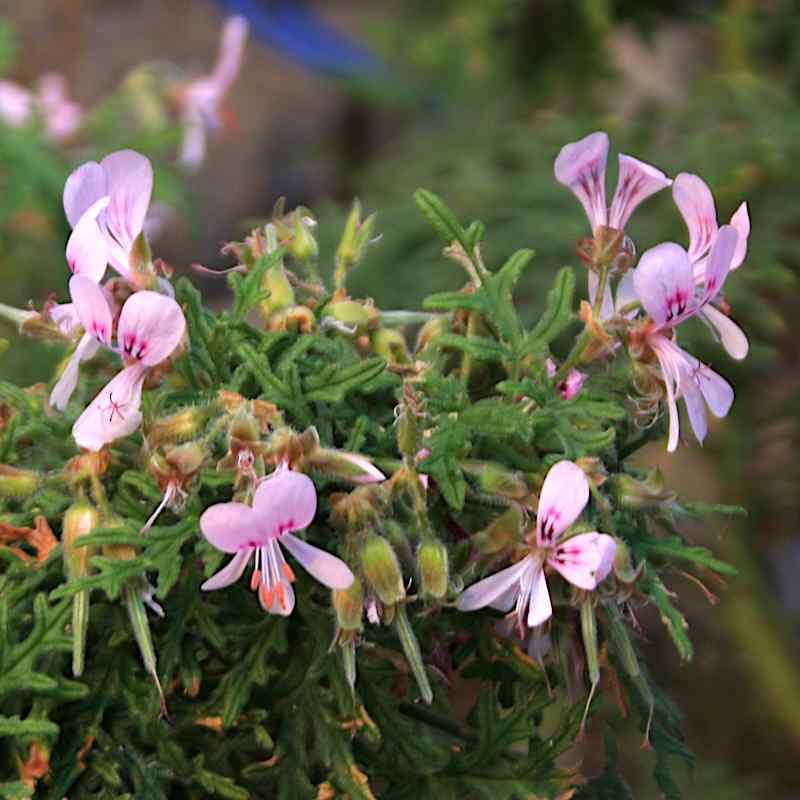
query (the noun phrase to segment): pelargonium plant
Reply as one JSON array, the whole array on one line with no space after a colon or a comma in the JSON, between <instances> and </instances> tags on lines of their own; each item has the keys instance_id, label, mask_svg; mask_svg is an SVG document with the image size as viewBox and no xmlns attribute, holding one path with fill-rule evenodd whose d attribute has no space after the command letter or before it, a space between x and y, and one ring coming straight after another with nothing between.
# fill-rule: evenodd
<instances>
[{"instance_id":1,"label":"pelargonium plant","mask_svg":"<svg viewBox=\"0 0 800 800\"><path fill-rule=\"evenodd\" d=\"M680 735L680 714L652 681L643 656L652 607L685 661L693 651L670 574L690 574L695 584L733 569L685 539L678 527L686 518L734 510L682 501L633 456L653 440L678 449L681 399L697 441L708 434L707 412L724 418L734 398L728 381L677 344L681 325L695 315L734 357L744 357L748 346L721 294L727 274L744 261L749 230L746 205L719 227L712 195L700 178L685 173L672 178L624 154L616 193L608 210L604 186L608 137L599 132L563 148L555 163L556 178L574 191L588 212L592 234L577 245L588 272L589 297L575 309L575 273L562 268L533 327L523 325L513 303L514 286L534 257L523 249L495 269L483 258L484 227L477 221L464 228L437 196L421 189L414 199L445 242L444 259L467 273L464 288L428 297L424 310L390 309L347 294L347 277L375 242L376 219L354 205L331 264L318 251L311 212L277 205L274 219L224 249L237 262L225 273L232 303L212 312L197 289L153 257L144 231L153 180L148 159L129 150L80 166L65 183L64 208L73 231L67 244L65 280L37 310L0 307L21 332L61 347L65 358L52 381L24 388L0 384L0 539L1 791L6 797L485 798L628 796L609 732L602 775L583 768L580 755L597 744L601 722L628 718L639 730L663 795L679 797L673 762L692 758ZM689 230L689 244L651 242L639 258L624 228L638 203L669 187Z\"/></svg>"}]
</instances>

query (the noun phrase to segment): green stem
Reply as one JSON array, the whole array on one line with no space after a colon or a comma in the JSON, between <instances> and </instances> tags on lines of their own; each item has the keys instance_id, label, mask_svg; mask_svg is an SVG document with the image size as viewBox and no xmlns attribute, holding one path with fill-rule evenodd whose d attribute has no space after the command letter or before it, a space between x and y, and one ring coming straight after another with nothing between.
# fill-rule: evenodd
<instances>
[{"instance_id":1,"label":"green stem","mask_svg":"<svg viewBox=\"0 0 800 800\"><path fill-rule=\"evenodd\" d=\"M575 342L569 354L558 370L554 378L554 383L558 384L566 378L572 368L578 364L589 345L592 337L587 328L584 330Z\"/></svg>"}]
</instances>

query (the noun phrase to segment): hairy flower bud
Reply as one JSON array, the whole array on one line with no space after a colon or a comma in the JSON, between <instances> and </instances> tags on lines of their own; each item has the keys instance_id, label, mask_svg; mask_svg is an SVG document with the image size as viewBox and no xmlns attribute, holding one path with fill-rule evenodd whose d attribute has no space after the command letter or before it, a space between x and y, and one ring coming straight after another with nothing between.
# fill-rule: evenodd
<instances>
[{"instance_id":1,"label":"hairy flower bud","mask_svg":"<svg viewBox=\"0 0 800 800\"><path fill-rule=\"evenodd\" d=\"M194 437L201 429L207 418L208 414L207 410L195 406L182 409L170 415L156 419L149 427L147 435L148 444L154 448L166 443L181 441Z\"/></svg>"},{"instance_id":2,"label":"hairy flower bud","mask_svg":"<svg viewBox=\"0 0 800 800\"><path fill-rule=\"evenodd\" d=\"M283 265L279 263L266 270L261 282L261 289L270 292L269 297L261 301L260 305L261 313L267 319L274 313L286 309L295 304L295 298L293 289L286 275Z\"/></svg>"},{"instance_id":3,"label":"hairy flower bud","mask_svg":"<svg viewBox=\"0 0 800 800\"><path fill-rule=\"evenodd\" d=\"M401 571L398 559L393 549L387 540L380 536L372 534L368 538L361 551L361 565L363 573L367 581L381 602L386 605L392 605L403 599L406 595Z\"/></svg>"},{"instance_id":4,"label":"hairy flower bud","mask_svg":"<svg viewBox=\"0 0 800 800\"><path fill-rule=\"evenodd\" d=\"M633 584L641 575L644 568L643 560L638 566L634 566L633 561L629 547L621 540L615 538L616 548L613 566L614 573L618 580L626 584Z\"/></svg>"},{"instance_id":5,"label":"hairy flower bud","mask_svg":"<svg viewBox=\"0 0 800 800\"><path fill-rule=\"evenodd\" d=\"M513 546L520 541L525 519L522 507L514 503L484 529L475 534L474 541L477 548L483 555L494 555Z\"/></svg>"},{"instance_id":6,"label":"hairy flower bud","mask_svg":"<svg viewBox=\"0 0 800 800\"><path fill-rule=\"evenodd\" d=\"M412 363L405 339L401 332L393 328L380 328L372 332L370 339L374 352L385 359L389 364L398 365L407 365Z\"/></svg>"},{"instance_id":7,"label":"hairy flower bud","mask_svg":"<svg viewBox=\"0 0 800 800\"><path fill-rule=\"evenodd\" d=\"M359 201L355 200L347 219L344 231L336 252L337 270L345 270L358 264L362 259L372 236L375 219L375 214L371 215L362 221L361 217L362 209Z\"/></svg>"},{"instance_id":8,"label":"hairy flower bud","mask_svg":"<svg viewBox=\"0 0 800 800\"><path fill-rule=\"evenodd\" d=\"M417 564L420 580L422 596L437 599L443 598L447 592L449 583L449 561L447 549L442 543L436 540L428 540L421 543L417 553Z\"/></svg>"},{"instance_id":9,"label":"hairy flower bud","mask_svg":"<svg viewBox=\"0 0 800 800\"><path fill-rule=\"evenodd\" d=\"M346 329L351 335L361 335L366 332L370 319L369 311L363 304L353 300L339 300L327 304L322 312L323 320L329 319L341 324L342 330Z\"/></svg>"},{"instance_id":10,"label":"hairy flower bud","mask_svg":"<svg viewBox=\"0 0 800 800\"><path fill-rule=\"evenodd\" d=\"M84 500L77 502L68 508L64 515L62 533L62 546L66 573L69 580L77 579L85 576L88 570L88 562L93 552L93 548L87 547L77 547L76 542L83 536L89 533L99 525L100 517L98 511L90 504Z\"/></svg>"},{"instance_id":11,"label":"hairy flower bud","mask_svg":"<svg viewBox=\"0 0 800 800\"><path fill-rule=\"evenodd\" d=\"M316 469L331 476L359 484L376 483L385 480L384 474L374 466L368 458L355 453L326 448L317 448L306 456L306 462L312 469Z\"/></svg>"},{"instance_id":12,"label":"hairy flower bud","mask_svg":"<svg viewBox=\"0 0 800 800\"><path fill-rule=\"evenodd\" d=\"M478 462L472 461L463 463L463 468L466 473L476 478L480 491L489 494L498 495L509 499L521 501L530 494L530 490L524 477L523 473L506 469L501 465L490 462Z\"/></svg>"},{"instance_id":13,"label":"hairy flower bud","mask_svg":"<svg viewBox=\"0 0 800 800\"><path fill-rule=\"evenodd\" d=\"M362 585L360 580L357 576L349 588L342 590L333 590L332 595L332 603L336 613L338 626L342 631L359 632L363 629L362 619L363 615L364 598Z\"/></svg>"},{"instance_id":14,"label":"hairy flower bud","mask_svg":"<svg viewBox=\"0 0 800 800\"><path fill-rule=\"evenodd\" d=\"M618 474L613 477L613 484L617 504L621 507L633 510L648 510L667 507L672 504L676 497L676 492L665 489L663 475L660 469L653 469L644 481L638 480L627 474Z\"/></svg>"},{"instance_id":15,"label":"hairy flower bud","mask_svg":"<svg viewBox=\"0 0 800 800\"><path fill-rule=\"evenodd\" d=\"M0 464L0 498L6 499L31 497L36 491L39 484L39 475L33 471L14 467L9 465Z\"/></svg>"}]
</instances>

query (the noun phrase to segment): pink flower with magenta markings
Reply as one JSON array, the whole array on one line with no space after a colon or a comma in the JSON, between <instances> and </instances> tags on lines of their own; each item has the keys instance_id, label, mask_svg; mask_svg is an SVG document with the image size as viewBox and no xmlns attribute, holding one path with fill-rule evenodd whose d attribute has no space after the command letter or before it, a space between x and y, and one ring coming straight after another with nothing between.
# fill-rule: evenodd
<instances>
[{"instance_id":1,"label":"pink flower with magenta markings","mask_svg":"<svg viewBox=\"0 0 800 800\"><path fill-rule=\"evenodd\" d=\"M738 233L732 226L722 226L716 233L703 269L702 287L697 286L690 254L679 245L669 242L658 245L644 253L633 273L632 281L637 297L652 321L651 326L645 329L645 340L657 357L667 393L667 403L670 422L669 428L668 451L672 453L677 447L679 436L678 397L684 398L692 428L698 441L702 443L707 432L706 404L716 417L725 417L729 411L734 399L733 389L722 377L678 346L674 340L674 329L686 320L705 311L720 292L738 251Z\"/></svg>"},{"instance_id":2,"label":"pink flower with magenta markings","mask_svg":"<svg viewBox=\"0 0 800 800\"><path fill-rule=\"evenodd\" d=\"M644 201L657 192L669 186L672 182L663 172L648 164L621 152L618 157L619 169L617 184L610 208L606 200L605 181L609 142L606 132L595 132L578 141L564 145L555 160L554 169L556 180L570 189L584 207L594 235L601 226L623 231L634 210ZM613 311L611 287L607 284L603 300L603 318L610 316ZM589 300L594 303L599 281L597 274L589 271Z\"/></svg>"},{"instance_id":3,"label":"pink flower with magenta markings","mask_svg":"<svg viewBox=\"0 0 800 800\"><path fill-rule=\"evenodd\" d=\"M576 396L582 387L589 375L573 368L569 372L566 377L556 388L563 399L568 400ZM547 358L545 363L548 376L552 378L557 374L558 368L555 362L552 358Z\"/></svg>"},{"instance_id":4,"label":"pink flower with magenta markings","mask_svg":"<svg viewBox=\"0 0 800 800\"><path fill-rule=\"evenodd\" d=\"M698 176L682 172L676 178L673 185L673 198L687 226L689 233L689 257L692 264L694 279L698 285L706 282L706 271L711 251L722 229L718 225L714 198L707 184ZM709 302L699 313L717 334L722 345L731 357L740 360L746 357L749 347L745 334L733 320ZM732 216L729 224L737 233L736 246L728 269L733 270L739 267L746 257L750 226L747 204L743 202Z\"/></svg>"},{"instance_id":5,"label":"pink flower with magenta markings","mask_svg":"<svg viewBox=\"0 0 800 800\"><path fill-rule=\"evenodd\" d=\"M616 551L616 544L612 536L592 531L563 539L564 534L580 515L589 500L589 485L585 474L575 463L565 460L557 463L547 473L541 491L537 515L536 541L529 554L513 565L470 586L458 599L457 606L461 611L470 611L489 606L505 612L512 611L522 636L525 628L533 628L547 621L553 613L545 573L545 566L556 571L572 584L584 590L594 590L610 572Z\"/></svg>"},{"instance_id":6,"label":"pink flower with magenta markings","mask_svg":"<svg viewBox=\"0 0 800 800\"><path fill-rule=\"evenodd\" d=\"M67 244L66 255L68 264L73 273L86 275L96 282L102 280L107 263L133 285L138 286L138 277L130 267L130 255L135 241L142 231L149 206L153 187L153 172L151 163L146 157L132 150L122 150L109 155L100 162L87 162L73 172L68 178L64 187L63 202L65 213L73 231Z\"/></svg>"},{"instance_id":7,"label":"pink flower with magenta markings","mask_svg":"<svg viewBox=\"0 0 800 800\"><path fill-rule=\"evenodd\" d=\"M261 482L254 495L252 507L238 502L223 503L209 507L201 516L200 525L203 535L217 549L234 556L225 567L203 583L201 588L205 591L217 590L238 581L253 556L254 564L250 589L257 591L262 608L269 613L288 617L294 608L295 598L292 587L295 577L283 554L282 546L297 560L310 575L329 588L341 590L349 588L355 578L348 566L338 558L292 535L308 527L315 517L317 504L316 490L312 479L283 465Z\"/></svg>"},{"instance_id":8,"label":"pink flower with magenta markings","mask_svg":"<svg viewBox=\"0 0 800 800\"><path fill-rule=\"evenodd\" d=\"M207 130L216 131L222 126L221 104L234 82L240 69L249 26L245 17L235 16L227 20L223 29L217 61L211 73L190 83L179 92L177 100L185 131L180 156L181 165L191 170L198 168L205 158Z\"/></svg>"},{"instance_id":9,"label":"pink flower with magenta markings","mask_svg":"<svg viewBox=\"0 0 800 800\"><path fill-rule=\"evenodd\" d=\"M58 408L64 406L76 384L79 364L88 352L93 354L102 345L119 354L126 366L98 394L74 424L72 431L78 446L96 451L113 440L133 433L141 423L140 405L142 389L148 370L166 360L183 339L186 323L182 310L172 298L146 290L131 295L122 307L117 327L117 345L112 345L112 312L104 289L83 276L74 276L70 282L71 295L85 333L71 362L72 370L66 378L68 368L52 392Z\"/></svg>"}]
</instances>

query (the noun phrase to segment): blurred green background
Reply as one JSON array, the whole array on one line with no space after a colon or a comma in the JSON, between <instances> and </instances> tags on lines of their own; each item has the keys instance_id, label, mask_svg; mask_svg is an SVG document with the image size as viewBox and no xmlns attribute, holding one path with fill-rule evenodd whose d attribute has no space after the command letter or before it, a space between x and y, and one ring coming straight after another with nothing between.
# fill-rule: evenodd
<instances>
[{"instance_id":1,"label":"blurred green background","mask_svg":"<svg viewBox=\"0 0 800 800\"><path fill-rule=\"evenodd\" d=\"M733 382L738 394L732 415L713 429L704 449L690 443L672 457L654 447L648 461L662 465L669 483L691 498L744 505L749 517L737 523L714 521L688 534L736 564L741 575L727 586L709 584L712 598L678 574L672 584L693 625L696 662L683 668L653 619L644 618L651 667L682 708L698 764L685 781L687 798L800 798L800 478L798 467L800 379L796 312L800 263L800 7L796 0L650 0L427 0L218 3L181 0L6 0L0 3L0 77L30 86L47 70L63 71L75 99L89 109L88 123L72 143L52 145L35 128L21 131L0 123L0 273L5 303L41 302L51 292L66 297L63 247L68 231L60 209L62 181L75 164L119 146L135 146L154 158L158 198L173 210L153 249L180 272L194 262L221 267L220 244L245 232L248 221L268 218L279 195L316 210L324 269L331 270L335 235L353 195L378 216L381 238L351 282L351 294L373 296L383 308L413 307L430 291L458 287L461 275L441 258L437 241L411 202L411 191L422 185L442 195L460 215L487 223L486 259L495 265L521 246L537 250L536 265L517 294L527 314L534 317L557 268L577 261L574 242L589 231L581 207L552 177L552 162L561 145L602 127L612 135L612 148L636 155L668 172L697 171L713 188L721 221L747 199L753 223L748 260L727 285L728 299L752 343L747 361L733 363L699 326L689 347ZM221 23L230 8L263 14L253 27L242 73L228 100L232 124L211 142L206 163L193 176L182 175L173 162L180 130L169 122L153 126L145 117L140 64L168 62L194 74L211 67ZM628 231L641 251L664 239L686 242L685 229L668 193L661 193L638 211ZM16 344L0 361L2 376L23 383L46 379L62 352L56 347ZM650 759L633 730L621 757L638 798L654 798ZM589 771L602 767L601 724L576 755ZM603 724L624 728L619 710L609 709ZM222 284L204 280L207 291L225 293Z\"/></svg>"}]
</instances>

